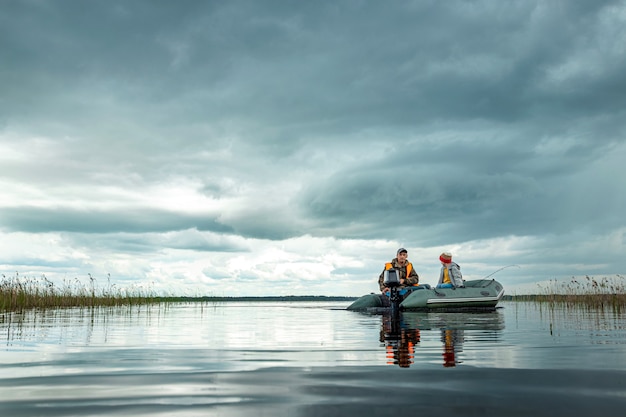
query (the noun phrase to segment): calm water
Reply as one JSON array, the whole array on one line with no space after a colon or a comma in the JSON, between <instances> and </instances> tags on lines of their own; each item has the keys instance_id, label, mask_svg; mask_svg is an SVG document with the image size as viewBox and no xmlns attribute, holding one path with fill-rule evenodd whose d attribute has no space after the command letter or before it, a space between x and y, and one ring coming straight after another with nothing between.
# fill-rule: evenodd
<instances>
[{"instance_id":1,"label":"calm water","mask_svg":"<svg viewBox=\"0 0 626 417\"><path fill-rule=\"evenodd\" d=\"M216 304L180 304L165 306L85 310L73 309L0 316L0 416L8 416L290 416L379 416L427 412L435 415L502 416L594 415L621 416L626 405L626 320L623 314L541 309L530 303L501 303L499 310L489 313L405 313L398 319L346 311L347 302L253 303L230 303Z\"/></svg>"}]
</instances>

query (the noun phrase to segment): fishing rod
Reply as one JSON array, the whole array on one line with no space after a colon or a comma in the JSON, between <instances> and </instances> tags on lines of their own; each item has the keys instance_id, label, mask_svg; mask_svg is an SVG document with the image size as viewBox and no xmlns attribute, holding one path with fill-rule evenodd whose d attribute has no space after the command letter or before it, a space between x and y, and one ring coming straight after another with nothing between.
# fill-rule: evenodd
<instances>
[{"instance_id":1,"label":"fishing rod","mask_svg":"<svg viewBox=\"0 0 626 417\"><path fill-rule=\"evenodd\" d=\"M520 266L518 265L510 265L503 267L495 271L481 279L486 279L500 271L510 267L516 267L520 268Z\"/></svg>"}]
</instances>

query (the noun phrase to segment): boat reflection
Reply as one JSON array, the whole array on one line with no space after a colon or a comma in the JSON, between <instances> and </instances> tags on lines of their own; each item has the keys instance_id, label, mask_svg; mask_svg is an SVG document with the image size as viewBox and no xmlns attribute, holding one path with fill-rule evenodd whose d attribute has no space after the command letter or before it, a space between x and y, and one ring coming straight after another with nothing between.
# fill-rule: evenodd
<instances>
[{"instance_id":1,"label":"boat reflection","mask_svg":"<svg viewBox=\"0 0 626 417\"><path fill-rule=\"evenodd\" d=\"M381 314L380 342L384 344L387 354L387 363L406 368L410 367L415 361L416 350L419 346L424 334L439 330L442 349L443 367L453 367L462 362L458 356L463 350L463 344L470 340L477 338L482 342L486 339L498 338L500 333L504 328L504 316L497 311L489 312L438 313L428 312L400 312L396 314Z\"/></svg>"},{"instance_id":2,"label":"boat reflection","mask_svg":"<svg viewBox=\"0 0 626 417\"><path fill-rule=\"evenodd\" d=\"M462 351L462 347L464 340L464 330L460 329L441 329L441 340L444 344L443 361L443 367L452 367L461 362L457 356L457 352Z\"/></svg>"},{"instance_id":3,"label":"boat reflection","mask_svg":"<svg viewBox=\"0 0 626 417\"><path fill-rule=\"evenodd\" d=\"M414 362L414 349L420 342L420 328L409 328L402 319L403 315L401 313L397 315L382 315L382 324L380 334L380 342L384 342L387 353L388 364L396 364L402 367L408 367Z\"/></svg>"}]
</instances>

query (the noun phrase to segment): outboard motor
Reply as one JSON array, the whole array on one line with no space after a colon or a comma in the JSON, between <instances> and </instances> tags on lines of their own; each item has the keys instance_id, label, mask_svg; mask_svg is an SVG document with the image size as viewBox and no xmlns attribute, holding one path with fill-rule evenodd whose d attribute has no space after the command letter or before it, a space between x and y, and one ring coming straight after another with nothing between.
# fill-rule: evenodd
<instances>
[{"instance_id":1,"label":"outboard motor","mask_svg":"<svg viewBox=\"0 0 626 417\"><path fill-rule=\"evenodd\" d=\"M384 285L390 288L390 303L392 315L398 313L400 309L400 295L398 292L398 288L401 284L400 283L400 278L399 271L395 269L389 269L384 271L383 280Z\"/></svg>"},{"instance_id":2,"label":"outboard motor","mask_svg":"<svg viewBox=\"0 0 626 417\"><path fill-rule=\"evenodd\" d=\"M384 280L383 282L386 287L392 288L400 286L400 280L399 271L395 269L389 269L384 271Z\"/></svg>"}]
</instances>

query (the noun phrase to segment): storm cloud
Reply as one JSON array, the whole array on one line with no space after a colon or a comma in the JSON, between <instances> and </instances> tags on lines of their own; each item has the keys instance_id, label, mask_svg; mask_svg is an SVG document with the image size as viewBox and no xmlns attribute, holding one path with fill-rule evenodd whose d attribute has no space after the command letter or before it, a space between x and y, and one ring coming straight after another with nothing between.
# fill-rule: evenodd
<instances>
[{"instance_id":1,"label":"storm cloud","mask_svg":"<svg viewBox=\"0 0 626 417\"><path fill-rule=\"evenodd\" d=\"M5 271L48 276L108 274L125 282L151 280L163 286L211 292L227 283L231 294L269 294L283 293L356 295L374 288L375 278L400 245L406 247L424 282L434 283L439 250L452 249L467 278L478 278L511 263L521 267L497 276L508 287L560 277L624 274L626 179L626 1L395 1L294 2L286 1L4 1L0 7L0 236L0 264Z\"/></svg>"}]
</instances>

